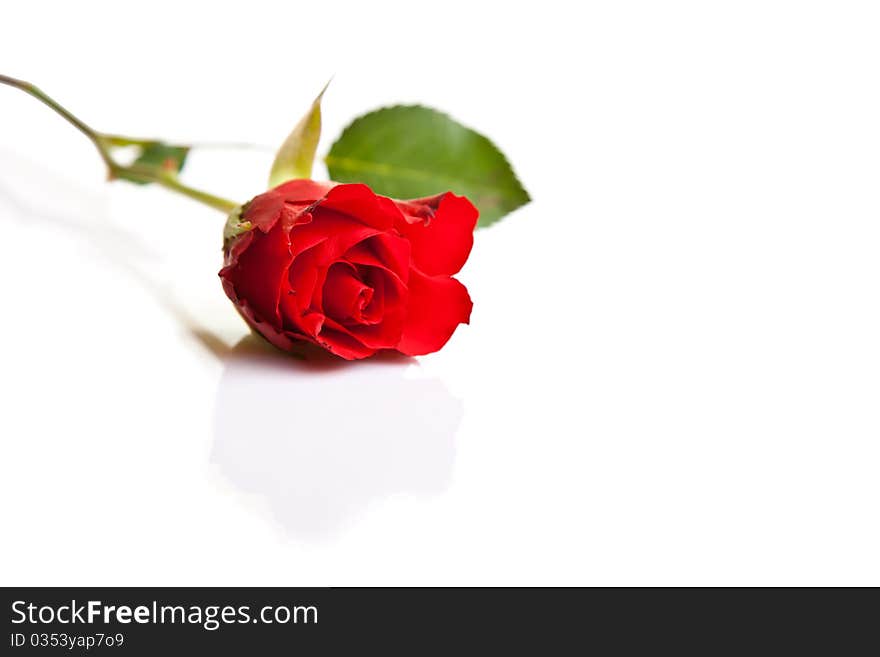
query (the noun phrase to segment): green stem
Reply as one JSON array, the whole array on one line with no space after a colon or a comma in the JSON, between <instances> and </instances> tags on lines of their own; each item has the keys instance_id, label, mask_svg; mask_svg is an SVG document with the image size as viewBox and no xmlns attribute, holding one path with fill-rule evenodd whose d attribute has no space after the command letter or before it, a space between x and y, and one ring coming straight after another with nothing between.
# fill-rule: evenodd
<instances>
[{"instance_id":1,"label":"green stem","mask_svg":"<svg viewBox=\"0 0 880 657\"><path fill-rule=\"evenodd\" d=\"M153 142L150 140L142 140L114 135L105 135L92 128L34 85L28 82L0 74L0 83L19 89L40 101L51 109L82 133L93 143L106 166L110 179L122 178L129 174L146 181L155 183L228 214L239 206L235 202L190 187L178 181L176 177L155 170L134 165L126 166L115 161L109 150L110 146L136 145L143 146Z\"/></svg>"},{"instance_id":2,"label":"green stem","mask_svg":"<svg viewBox=\"0 0 880 657\"><path fill-rule=\"evenodd\" d=\"M114 171L114 177L119 177L119 173L128 173L157 184L165 188L193 199L220 211L229 214L238 207L237 203L188 186L182 183L174 176L158 173L151 169L132 165L127 167L117 167Z\"/></svg>"},{"instance_id":3,"label":"green stem","mask_svg":"<svg viewBox=\"0 0 880 657\"><path fill-rule=\"evenodd\" d=\"M33 84L0 74L0 83L17 88L32 96L53 110L93 142L110 172L114 169L114 163L109 152L101 141L97 132L50 97Z\"/></svg>"}]
</instances>

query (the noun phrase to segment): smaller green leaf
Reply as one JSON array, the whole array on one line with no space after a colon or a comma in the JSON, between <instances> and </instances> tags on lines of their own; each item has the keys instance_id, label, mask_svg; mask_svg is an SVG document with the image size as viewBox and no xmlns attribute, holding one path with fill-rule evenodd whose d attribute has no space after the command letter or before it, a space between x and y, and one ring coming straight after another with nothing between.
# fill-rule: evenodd
<instances>
[{"instance_id":1,"label":"smaller green leaf","mask_svg":"<svg viewBox=\"0 0 880 657\"><path fill-rule=\"evenodd\" d=\"M274 187L289 180L300 178L310 178L314 160L320 137L321 127L321 101L329 83L329 81L314 100L309 110L297 124L277 152L270 174L269 181L270 188Z\"/></svg>"},{"instance_id":2,"label":"smaller green leaf","mask_svg":"<svg viewBox=\"0 0 880 657\"><path fill-rule=\"evenodd\" d=\"M178 174L181 171L190 150L189 146L177 146L159 142L154 142L143 149L139 157L135 160L134 164L159 168L168 173Z\"/></svg>"},{"instance_id":3,"label":"smaller green leaf","mask_svg":"<svg viewBox=\"0 0 880 657\"><path fill-rule=\"evenodd\" d=\"M242 221L241 216L245 206L240 206L231 212L224 227L223 237L224 241L224 248L236 237L252 229L254 225L249 221Z\"/></svg>"},{"instance_id":4,"label":"smaller green leaf","mask_svg":"<svg viewBox=\"0 0 880 657\"><path fill-rule=\"evenodd\" d=\"M139 146L139 153L131 167L148 171L152 174L157 174L174 177L182 170L190 150L189 146L178 146L156 141ZM119 176L137 184L150 184L150 180L138 176L132 172L122 172Z\"/></svg>"},{"instance_id":5,"label":"smaller green leaf","mask_svg":"<svg viewBox=\"0 0 880 657\"><path fill-rule=\"evenodd\" d=\"M465 196L479 209L479 227L487 226L528 202L530 197L517 178L503 153L485 136L462 125L445 114L423 106L395 106L370 112L352 122L333 145L325 159L332 181L366 183L377 193L399 199L426 197L448 191Z\"/></svg>"}]
</instances>

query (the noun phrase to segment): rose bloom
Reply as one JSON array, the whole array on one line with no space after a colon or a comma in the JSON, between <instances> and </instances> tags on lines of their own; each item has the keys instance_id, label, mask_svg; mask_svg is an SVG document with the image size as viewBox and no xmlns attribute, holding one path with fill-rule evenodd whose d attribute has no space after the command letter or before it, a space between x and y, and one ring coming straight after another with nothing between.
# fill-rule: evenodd
<instances>
[{"instance_id":1,"label":"rose bloom","mask_svg":"<svg viewBox=\"0 0 880 657\"><path fill-rule=\"evenodd\" d=\"M292 352L305 343L313 343L345 359L362 359L382 350L395 350L409 356L437 352L449 339L459 324L469 322L472 303L466 288L452 276L460 270L471 251L478 210L465 198L449 193L427 198L399 202L376 194L365 185L325 183L294 179L258 196L243 206L237 223L241 232L226 241L225 265L219 274L225 291L247 323L279 349Z\"/></svg>"}]
</instances>

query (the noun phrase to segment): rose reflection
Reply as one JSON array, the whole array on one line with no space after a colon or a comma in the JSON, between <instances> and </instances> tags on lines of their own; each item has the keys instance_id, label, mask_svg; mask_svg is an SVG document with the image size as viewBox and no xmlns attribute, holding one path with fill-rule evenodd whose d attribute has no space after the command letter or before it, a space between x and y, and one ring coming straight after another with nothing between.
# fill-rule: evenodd
<instances>
[{"instance_id":1,"label":"rose reflection","mask_svg":"<svg viewBox=\"0 0 880 657\"><path fill-rule=\"evenodd\" d=\"M402 357L378 357L353 364L314 355L311 360L298 360L282 354L250 335L223 356L225 365L218 392L215 415L215 440L210 458L236 487L247 493L263 496L282 525L290 532L302 536L330 535L347 525L376 500L397 493L436 494L449 486L454 457L453 437L462 417L461 402L452 397L440 380L422 377L414 359Z\"/></svg>"}]
</instances>

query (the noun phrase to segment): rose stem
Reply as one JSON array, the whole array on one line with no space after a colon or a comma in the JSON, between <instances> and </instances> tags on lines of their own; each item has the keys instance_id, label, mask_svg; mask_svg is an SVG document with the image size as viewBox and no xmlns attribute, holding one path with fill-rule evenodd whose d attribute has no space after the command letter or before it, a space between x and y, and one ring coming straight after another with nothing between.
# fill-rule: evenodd
<instances>
[{"instance_id":1,"label":"rose stem","mask_svg":"<svg viewBox=\"0 0 880 657\"><path fill-rule=\"evenodd\" d=\"M228 214L238 207L237 203L190 187L178 181L176 176L160 172L152 168L135 165L122 165L114 160L109 150L109 145L147 145L152 140L141 140L113 135L105 135L96 131L34 85L30 83L0 74L0 83L17 88L32 96L54 111L87 137L94 144L107 168L109 181L118 178L122 174L129 174L150 182L154 182L170 190L181 194Z\"/></svg>"}]
</instances>

